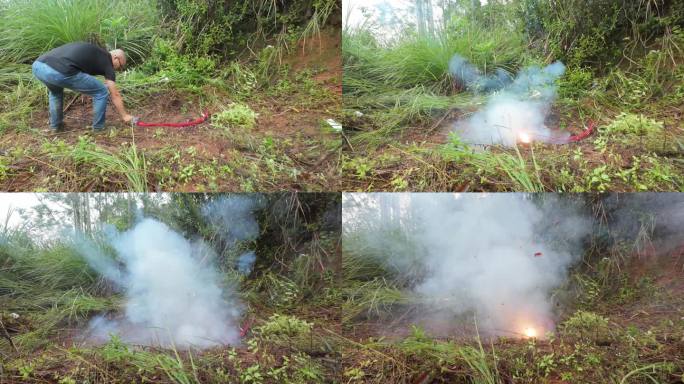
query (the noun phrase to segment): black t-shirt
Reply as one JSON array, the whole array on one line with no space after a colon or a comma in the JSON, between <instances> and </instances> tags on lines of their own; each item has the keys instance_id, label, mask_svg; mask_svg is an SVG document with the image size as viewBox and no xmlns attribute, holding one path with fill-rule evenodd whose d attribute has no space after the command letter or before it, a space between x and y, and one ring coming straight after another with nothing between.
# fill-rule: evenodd
<instances>
[{"instance_id":1,"label":"black t-shirt","mask_svg":"<svg viewBox=\"0 0 684 384\"><path fill-rule=\"evenodd\" d=\"M115 73L110 53L104 49L93 44L82 42L74 42L58 47L40 56L37 60L48 65L57 71L65 75L70 76L80 72L84 72L91 75L103 75L107 80L116 81Z\"/></svg>"}]
</instances>

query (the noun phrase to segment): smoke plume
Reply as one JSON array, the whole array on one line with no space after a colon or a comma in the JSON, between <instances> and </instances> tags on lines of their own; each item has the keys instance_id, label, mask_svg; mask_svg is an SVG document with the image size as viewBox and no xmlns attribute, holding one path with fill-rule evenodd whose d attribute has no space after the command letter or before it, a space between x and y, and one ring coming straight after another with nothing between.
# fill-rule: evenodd
<instances>
[{"instance_id":1,"label":"smoke plume","mask_svg":"<svg viewBox=\"0 0 684 384\"><path fill-rule=\"evenodd\" d=\"M251 271L256 260L256 253L250 249L251 242L259 236L259 225L253 212L262 207L262 201L259 195L238 195L229 195L213 201L204 206L202 210L203 215L213 226L225 245L225 251L229 259L233 260L237 269L241 274L248 275Z\"/></svg>"},{"instance_id":2,"label":"smoke plume","mask_svg":"<svg viewBox=\"0 0 684 384\"><path fill-rule=\"evenodd\" d=\"M467 119L456 123L454 129L466 142L474 144L501 144L507 146L513 146L518 142L540 141L545 142L555 142L566 139L569 135L552 132L545 124L546 117L557 94L556 80L560 78L566 70L562 62L556 62L543 68L532 66L522 69L513 80L506 71L499 69L492 75L484 75L475 67L456 54L449 63L450 72L460 83L473 92L497 92L490 97L486 106Z\"/></svg>"},{"instance_id":3,"label":"smoke plume","mask_svg":"<svg viewBox=\"0 0 684 384\"><path fill-rule=\"evenodd\" d=\"M254 264L256 260L256 255L254 251L248 251L239 256L237 263L237 268L240 273L247 275L251 272Z\"/></svg>"},{"instance_id":4,"label":"smoke plume","mask_svg":"<svg viewBox=\"0 0 684 384\"><path fill-rule=\"evenodd\" d=\"M527 333L531 328L539 338L554 327L552 291L566 279L568 268L581 257L583 237L591 228L591 223L571 199L560 199L550 196L534 196L519 194L486 195L468 194L461 195L441 194L394 194L371 197L375 201L346 219L360 237L351 244L345 241L345 248L359 246L359 254L368 255L400 275L402 280L413 281L406 287L427 306L418 313L432 323L455 324L458 317L472 324L473 314L482 333L514 336Z\"/></svg>"},{"instance_id":5,"label":"smoke plume","mask_svg":"<svg viewBox=\"0 0 684 384\"><path fill-rule=\"evenodd\" d=\"M229 246L233 246L240 241L246 241L255 239L259 234L259 226L253 212L260 207L260 200L257 195L241 195L229 195L213 201L204 206L202 210L203 214L216 229Z\"/></svg>"},{"instance_id":6,"label":"smoke plume","mask_svg":"<svg viewBox=\"0 0 684 384\"><path fill-rule=\"evenodd\" d=\"M116 261L105 255L94 245L81 241L79 249L90 266L114 284L125 295L125 316L114 318L99 316L90 322L91 339L106 341L112 333L119 335L124 341L137 344L184 347L207 347L224 344L233 344L239 342L238 318L240 314L240 305L229 289L221 286L221 278L211 264L215 257L210 247L200 241L191 242L156 219L143 219L131 229L122 233L114 232L109 234L108 242L116 254Z\"/></svg>"}]
</instances>

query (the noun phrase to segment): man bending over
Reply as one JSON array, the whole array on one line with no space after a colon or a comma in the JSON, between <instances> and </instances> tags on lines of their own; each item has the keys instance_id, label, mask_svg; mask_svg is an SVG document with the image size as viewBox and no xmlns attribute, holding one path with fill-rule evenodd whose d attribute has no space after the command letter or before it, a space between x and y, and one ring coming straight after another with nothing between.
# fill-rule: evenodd
<instances>
[{"instance_id":1,"label":"man bending over","mask_svg":"<svg viewBox=\"0 0 684 384\"><path fill-rule=\"evenodd\" d=\"M67 88L91 96L93 101L93 123L92 127L95 132L105 131L105 117L108 99L110 95L117 111L125 123L133 122L135 118L126 112L123 101L115 83L116 79L115 70L120 70L126 65L126 57L124 51L117 49L110 52L93 44L82 42L74 42L56 48L42 55L33 63L32 68L33 75L46 85L49 91L49 103L50 127L53 132L59 132L64 129L63 118L63 89ZM95 78L97 74L105 77L104 84Z\"/></svg>"}]
</instances>

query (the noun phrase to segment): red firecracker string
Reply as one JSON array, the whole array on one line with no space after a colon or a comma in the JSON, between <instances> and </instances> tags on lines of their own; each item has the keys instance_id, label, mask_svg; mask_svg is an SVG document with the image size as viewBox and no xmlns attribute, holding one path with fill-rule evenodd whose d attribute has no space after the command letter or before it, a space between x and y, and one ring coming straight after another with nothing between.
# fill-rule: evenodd
<instances>
[{"instance_id":1,"label":"red firecracker string","mask_svg":"<svg viewBox=\"0 0 684 384\"><path fill-rule=\"evenodd\" d=\"M204 122L209 118L209 114L205 111L201 116L201 117L194 120L189 121L181 123L157 123L159 122L152 123L140 121L136 122L136 125L140 127L174 127L178 128L198 125Z\"/></svg>"}]
</instances>

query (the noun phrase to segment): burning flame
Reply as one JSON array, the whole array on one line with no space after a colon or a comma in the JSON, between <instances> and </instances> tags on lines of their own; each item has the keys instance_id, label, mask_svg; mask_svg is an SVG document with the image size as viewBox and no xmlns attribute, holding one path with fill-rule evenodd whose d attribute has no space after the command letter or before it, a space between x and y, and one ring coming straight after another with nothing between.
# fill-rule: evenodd
<instances>
[{"instance_id":1,"label":"burning flame","mask_svg":"<svg viewBox=\"0 0 684 384\"><path fill-rule=\"evenodd\" d=\"M520 132L519 135L520 142L527 144L531 142L531 139L530 135L526 132Z\"/></svg>"},{"instance_id":2,"label":"burning flame","mask_svg":"<svg viewBox=\"0 0 684 384\"><path fill-rule=\"evenodd\" d=\"M528 338L536 338L537 336L537 332L535 328L531 327L528 327L524 329L524 335Z\"/></svg>"}]
</instances>

